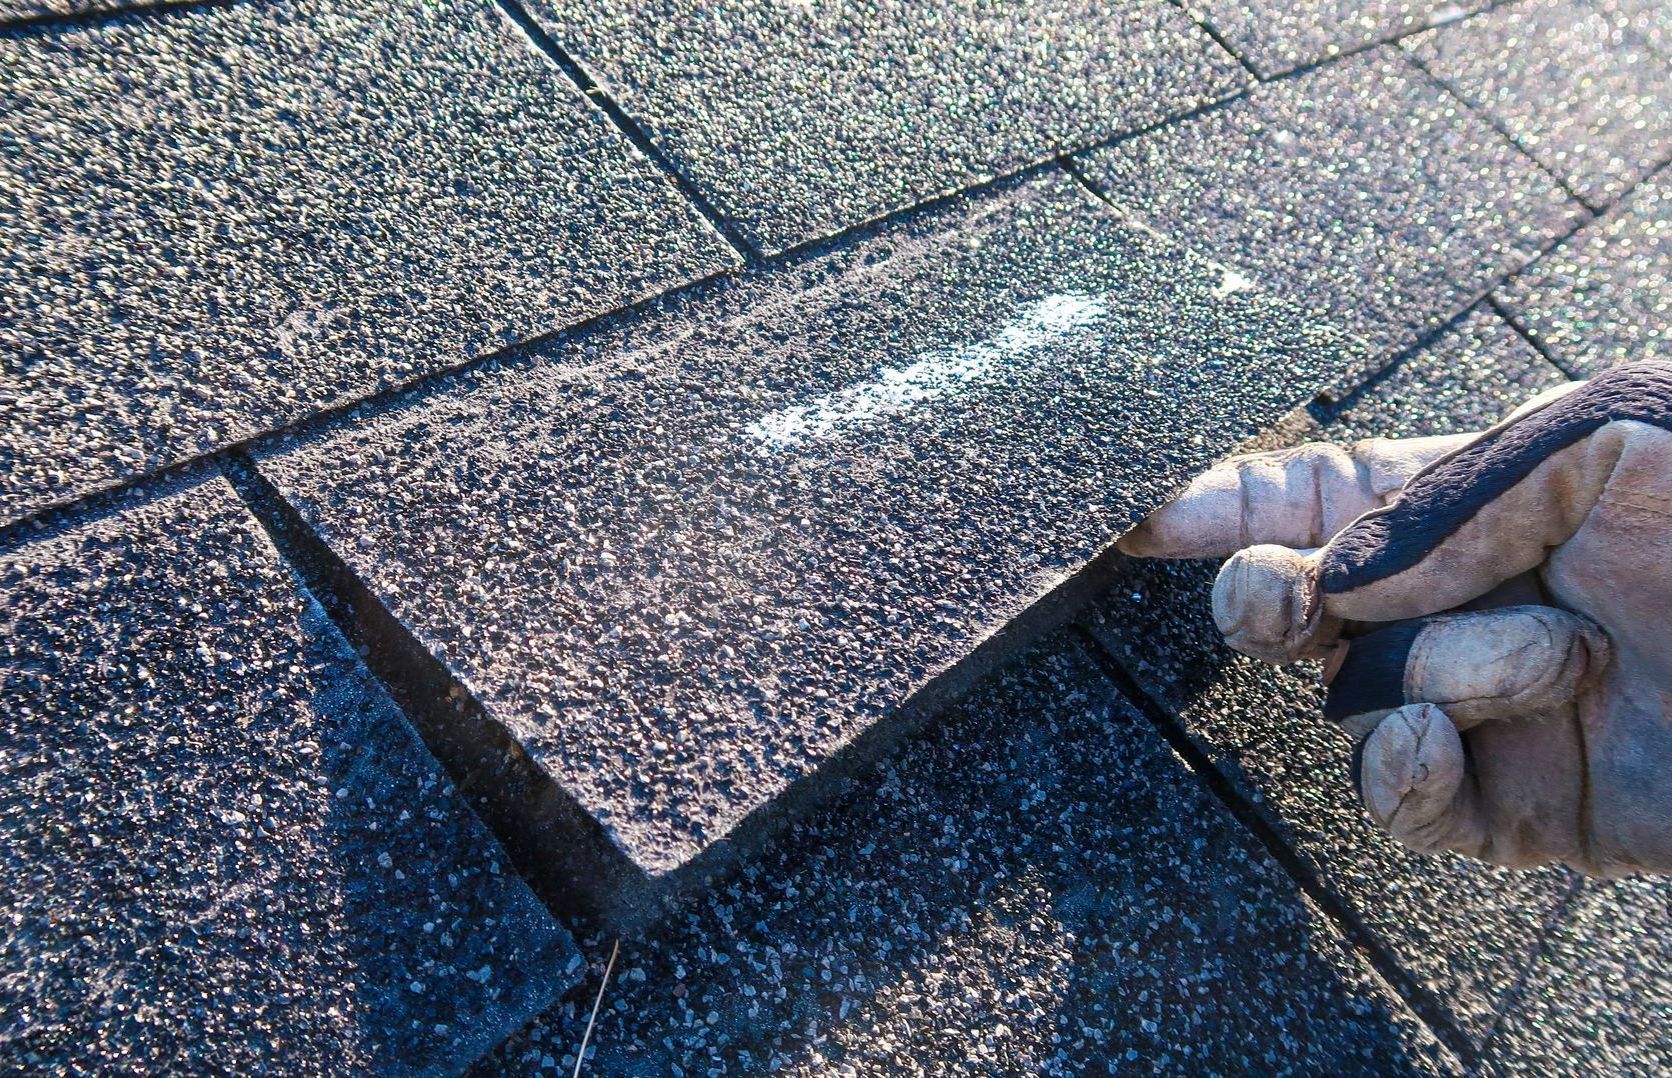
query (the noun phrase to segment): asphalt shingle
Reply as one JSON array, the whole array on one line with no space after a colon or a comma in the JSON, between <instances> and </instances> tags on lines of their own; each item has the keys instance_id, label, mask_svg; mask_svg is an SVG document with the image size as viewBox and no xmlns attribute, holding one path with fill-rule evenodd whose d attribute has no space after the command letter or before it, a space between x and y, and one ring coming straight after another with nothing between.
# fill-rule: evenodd
<instances>
[{"instance_id":1,"label":"asphalt shingle","mask_svg":"<svg viewBox=\"0 0 1672 1078\"><path fill-rule=\"evenodd\" d=\"M1516 406L1567 378L1517 331L1489 308L1479 307L1439 334L1419 351L1403 359L1365 391L1345 402L1339 414L1331 417L1325 436L1336 441L1383 436L1416 437L1488 429Z\"/></svg>"},{"instance_id":2,"label":"asphalt shingle","mask_svg":"<svg viewBox=\"0 0 1672 1078\"><path fill-rule=\"evenodd\" d=\"M1603 12L1617 30L1623 30L1643 40L1665 59L1672 60L1672 8L1662 0L1590 0L1590 6Z\"/></svg>"},{"instance_id":3,"label":"asphalt shingle","mask_svg":"<svg viewBox=\"0 0 1672 1078\"><path fill-rule=\"evenodd\" d=\"M1488 0L1466 0L1460 3L1443 0L1203 0L1193 5L1239 56L1266 78L1450 21L1486 7Z\"/></svg>"},{"instance_id":4,"label":"asphalt shingle","mask_svg":"<svg viewBox=\"0 0 1672 1078\"><path fill-rule=\"evenodd\" d=\"M1586 226L1499 289L1496 296L1546 352L1577 377L1586 377L1621 362L1672 357L1672 189L1663 175L1644 182L1608 215Z\"/></svg>"},{"instance_id":5,"label":"asphalt shingle","mask_svg":"<svg viewBox=\"0 0 1672 1078\"><path fill-rule=\"evenodd\" d=\"M478 356L718 269L736 258L677 192L491 3L296 1L123 17L91 27L0 35L0 356L0 523Z\"/></svg>"},{"instance_id":6,"label":"asphalt shingle","mask_svg":"<svg viewBox=\"0 0 1672 1078\"><path fill-rule=\"evenodd\" d=\"M1176 716L1187 733L1328 888L1341 898L1469 1043L1478 1048L1537 945L1543 925L1573 884L1564 871L1510 872L1456 857L1424 857L1408 852L1373 826L1356 798L1349 777L1350 739L1324 720L1316 663L1278 670L1230 652L1212 623L1209 593L1217 565L1198 562L1133 562L1087 623L1140 684ZM1357 401L1321 435L1342 442L1369 435L1419 436L1479 428L1562 377L1495 316L1480 313L1466 319Z\"/></svg>"},{"instance_id":7,"label":"asphalt shingle","mask_svg":"<svg viewBox=\"0 0 1672 1078\"><path fill-rule=\"evenodd\" d=\"M789 3L755 0L718 6L675 0L585 2L530 0L529 11L632 117L752 244L777 250L1162 119L1232 93L1249 79L1229 55L1173 5L1152 0L1107 4L1070 0L1011 3L1000 0L888 0L864 4Z\"/></svg>"},{"instance_id":8,"label":"asphalt shingle","mask_svg":"<svg viewBox=\"0 0 1672 1078\"><path fill-rule=\"evenodd\" d=\"M443 661L539 766L599 819L635 864L657 877L676 871L876 724L905 716L963 670L987 639L1067 581L1184 478L1297 403L1350 354L1344 342L1288 306L1236 288L1228 275L1126 225L1066 176L1056 172L914 219L799 266L704 289L616 336L562 342L527 364L475 376L411 409L360 417L299 444L289 436L261 454L260 468L384 604Z\"/></svg>"},{"instance_id":9,"label":"asphalt shingle","mask_svg":"<svg viewBox=\"0 0 1672 1078\"><path fill-rule=\"evenodd\" d=\"M1509 6L1404 42L1406 49L1460 98L1486 114L1524 149L1594 207L1613 201L1672 154L1672 67L1634 36L1615 32L1604 15L1566 0L1543 0Z\"/></svg>"},{"instance_id":10,"label":"asphalt shingle","mask_svg":"<svg viewBox=\"0 0 1672 1078\"><path fill-rule=\"evenodd\" d=\"M0 555L0 878L0 1057L33 1072L254 1072L273 1066L316 1072L432 1071L462 1067L578 980L583 966L569 936L541 907L318 606L302 589L224 480L216 476Z\"/></svg>"},{"instance_id":11,"label":"asphalt shingle","mask_svg":"<svg viewBox=\"0 0 1672 1078\"><path fill-rule=\"evenodd\" d=\"M726 1073L863 1074L1162 1072L1434 1072L1454 1067L1432 1036L1347 948L1271 859L1187 771L1072 639L1056 638L944 716L928 735L903 745L828 812L819 815L727 887L681 910L652 942L625 944L592 1044L590 1074ZM496 1052L483 1072L570 1071L595 981Z\"/></svg>"},{"instance_id":12,"label":"asphalt shingle","mask_svg":"<svg viewBox=\"0 0 1672 1078\"><path fill-rule=\"evenodd\" d=\"M1078 159L1111 200L1161 232L1211 257L1233 265L1260 286L1306 306L1327 321L1363 335L1379 353L1376 367L1459 314L1491 286L1569 229L1583 211L1553 179L1392 49L1383 49L1274 84L1192 118L1121 141Z\"/></svg>"},{"instance_id":13,"label":"asphalt shingle","mask_svg":"<svg viewBox=\"0 0 1672 1078\"><path fill-rule=\"evenodd\" d=\"M1587 885L1572 914L1552 938L1502 1022L1484 1058L1486 1074L1528 1073L1642 1075L1665 1074L1672 1054L1672 922L1672 887L1666 879L1643 878Z\"/></svg>"}]
</instances>

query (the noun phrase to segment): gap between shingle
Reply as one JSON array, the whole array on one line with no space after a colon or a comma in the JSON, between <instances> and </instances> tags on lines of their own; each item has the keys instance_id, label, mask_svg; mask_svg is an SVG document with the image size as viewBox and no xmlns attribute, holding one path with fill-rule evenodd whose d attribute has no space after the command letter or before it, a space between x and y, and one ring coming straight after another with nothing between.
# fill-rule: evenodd
<instances>
[{"instance_id":1,"label":"gap between shingle","mask_svg":"<svg viewBox=\"0 0 1672 1078\"><path fill-rule=\"evenodd\" d=\"M1234 785L1174 720L1170 713L1134 679L1120 662L1083 624L1075 623L1074 630L1102 671L1167 742L1173 751L1225 807L1258 841L1308 898L1323 912L1341 936L1365 957L1372 973L1402 999L1450 1052L1466 1066L1474 1063L1475 1054L1467 1039L1421 989L1414 978L1364 925L1350 907L1288 846L1254 806L1237 792Z\"/></svg>"}]
</instances>

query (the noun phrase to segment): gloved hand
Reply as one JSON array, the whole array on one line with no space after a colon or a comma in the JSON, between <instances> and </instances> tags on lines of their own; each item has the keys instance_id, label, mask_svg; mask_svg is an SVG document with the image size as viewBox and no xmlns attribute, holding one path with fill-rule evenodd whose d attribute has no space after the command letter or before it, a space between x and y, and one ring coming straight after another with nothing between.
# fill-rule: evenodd
<instances>
[{"instance_id":1,"label":"gloved hand","mask_svg":"<svg viewBox=\"0 0 1672 1078\"><path fill-rule=\"evenodd\" d=\"M1134 556L1201 557L1229 555L1212 592L1215 622L1238 651L1281 665L1306 657L1328 658L1326 713L1361 740L1354 767L1366 808L1397 840L1421 852L1447 850L1518 868L1558 861L1595 875L1672 871L1672 364L1644 361L1542 394L1484 433L1408 440L1365 440L1347 449L1321 444L1235 458L1212 468L1118 543Z\"/></svg>"}]
</instances>

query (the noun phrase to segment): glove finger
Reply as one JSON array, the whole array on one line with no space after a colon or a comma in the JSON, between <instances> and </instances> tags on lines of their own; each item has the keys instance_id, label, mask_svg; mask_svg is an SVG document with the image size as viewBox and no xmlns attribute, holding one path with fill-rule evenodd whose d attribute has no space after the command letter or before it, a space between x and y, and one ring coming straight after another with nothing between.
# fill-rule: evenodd
<instances>
[{"instance_id":1,"label":"glove finger","mask_svg":"<svg viewBox=\"0 0 1672 1078\"><path fill-rule=\"evenodd\" d=\"M1288 449L1242 455L1220 462L1197 477L1180 494L1116 542L1119 549L1131 556L1177 558L1225 557L1249 545L1268 544L1307 548L1319 546L1356 518L1392 498L1411 474L1467 440L1467 435L1398 440L1370 439L1346 448L1326 443L1311 443Z\"/></svg>"},{"instance_id":2,"label":"glove finger","mask_svg":"<svg viewBox=\"0 0 1672 1078\"><path fill-rule=\"evenodd\" d=\"M1366 736L1390 711L1408 704L1427 703L1441 706L1458 730L1468 730L1483 722L1544 718L1568 709L1608 662L1611 650L1606 635L1590 621L1567 611L1545 606L1517 606L1439 616L1396 623L1353 640L1329 685L1324 714L1356 736Z\"/></svg>"},{"instance_id":3,"label":"glove finger","mask_svg":"<svg viewBox=\"0 0 1672 1078\"><path fill-rule=\"evenodd\" d=\"M1426 703L1394 709L1365 739L1354 770L1361 799L1372 817L1402 844L1422 854L1448 850L1479 858L1486 845L1487 830L1476 780L1457 729L1442 709Z\"/></svg>"},{"instance_id":4,"label":"glove finger","mask_svg":"<svg viewBox=\"0 0 1672 1078\"><path fill-rule=\"evenodd\" d=\"M1286 665L1303 658L1319 657L1337 640L1342 622L1327 614L1318 589L1313 554L1270 544L1251 547L1237 552L1221 567L1212 591L1212 613L1217 626L1232 649L1276 665Z\"/></svg>"}]
</instances>

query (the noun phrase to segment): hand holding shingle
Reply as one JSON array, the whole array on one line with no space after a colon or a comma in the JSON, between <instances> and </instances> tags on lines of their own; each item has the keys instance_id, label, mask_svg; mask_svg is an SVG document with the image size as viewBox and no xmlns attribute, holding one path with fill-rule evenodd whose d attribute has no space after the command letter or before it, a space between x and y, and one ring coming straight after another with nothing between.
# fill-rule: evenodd
<instances>
[{"instance_id":1,"label":"hand holding shingle","mask_svg":"<svg viewBox=\"0 0 1672 1078\"><path fill-rule=\"evenodd\" d=\"M1637 363L1540 396L1485 433L1410 440L1367 440L1347 449L1321 445L1237 458L1212 468L1119 543L1136 556L1199 557L1231 555L1214 585L1214 618L1233 648L1280 665L1311 656L1331 659L1326 714L1361 739L1358 778L1369 813L1398 840L1424 853L1447 849L1511 867L1561 861L1595 875L1672 870L1672 467L1672 363Z\"/></svg>"}]
</instances>

